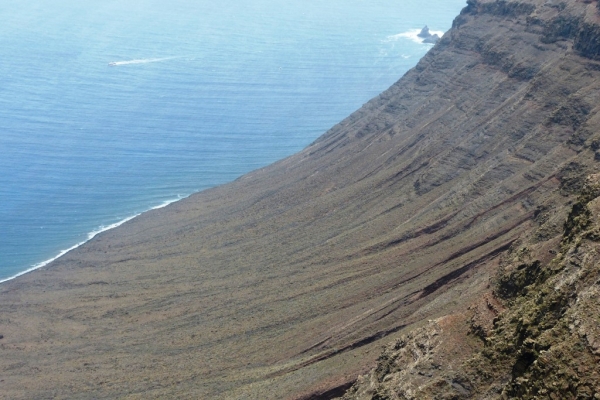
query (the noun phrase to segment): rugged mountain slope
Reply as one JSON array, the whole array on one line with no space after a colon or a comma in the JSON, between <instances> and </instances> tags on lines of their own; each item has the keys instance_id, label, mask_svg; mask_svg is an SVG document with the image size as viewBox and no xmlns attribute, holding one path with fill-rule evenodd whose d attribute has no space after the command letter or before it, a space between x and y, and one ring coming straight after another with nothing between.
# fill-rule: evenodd
<instances>
[{"instance_id":1,"label":"rugged mountain slope","mask_svg":"<svg viewBox=\"0 0 600 400\"><path fill-rule=\"evenodd\" d=\"M567 219L561 241L540 242L534 233L507 253L493 285L494 291L462 312L442 317L392 343L379 358L377 366L370 374L364 376L344 395L343 399L459 399L482 398L567 399L600 399L600 176L592 174ZM548 252L557 256L547 262Z\"/></svg>"},{"instance_id":2,"label":"rugged mountain slope","mask_svg":"<svg viewBox=\"0 0 600 400\"><path fill-rule=\"evenodd\" d=\"M502 255L521 238L535 232L544 243L560 236L569 201L582 186L583 176L598 169L594 152L600 148L598 105L600 78L597 2L528 0L523 2L470 1L445 37L400 81L335 127L301 153L230 183L143 215L73 251L46 268L0 286L0 396L8 398L76 397L81 398L270 398L333 397L373 365L383 344L431 320L460 312L490 294L489 279L496 274ZM481 342L468 338L454 347L456 355L478 350ZM482 307L479 326L488 329L490 307ZM458 319L446 318L444 324L459 327Z\"/></svg>"},{"instance_id":3,"label":"rugged mountain slope","mask_svg":"<svg viewBox=\"0 0 600 400\"><path fill-rule=\"evenodd\" d=\"M490 287L474 302L465 304L464 309L440 317L390 343L379 357L376 368L359 379L342 399L467 399L471 398L580 399L600 398L600 279L600 263L598 259L600 175L590 175L574 205L553 202L540 204L534 215L535 228L523 234L502 256L497 274L490 279ZM492 13L497 18L514 16L515 10L524 11L529 31L543 25L545 34L539 41L546 43L560 38L573 40L565 43L578 57L597 58L597 53L587 51L600 43L599 29L590 20L597 22L586 3L560 4L544 3L560 10L557 16L535 3L471 3L457 21L472 13ZM551 122L558 122L556 116L565 116L576 125L585 124L584 138L576 132L566 143L588 146L593 150L598 150L597 134L600 130L596 120L586 110L578 117L562 108L552 113ZM583 150L579 157L560 171L561 186L558 192L567 198L582 185L583 169L597 169ZM580 103L569 98L570 107L579 107ZM542 20L538 15L552 15L551 19ZM558 235L556 226L563 226ZM565 209L571 210L565 219Z\"/></svg>"}]
</instances>

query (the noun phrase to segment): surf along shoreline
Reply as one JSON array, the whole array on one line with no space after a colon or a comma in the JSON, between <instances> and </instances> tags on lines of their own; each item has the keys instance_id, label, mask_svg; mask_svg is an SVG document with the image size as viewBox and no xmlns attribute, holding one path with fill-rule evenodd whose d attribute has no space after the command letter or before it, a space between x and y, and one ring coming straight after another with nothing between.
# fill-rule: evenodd
<instances>
[{"instance_id":1,"label":"surf along shoreline","mask_svg":"<svg viewBox=\"0 0 600 400\"><path fill-rule=\"evenodd\" d=\"M27 269L6 278L0 278L0 284L10 281L29 273L45 267L72 251L87 243L98 235L105 232L116 228L147 212L163 208L169 205L189 197L190 195L185 196L179 196L175 199L165 200L163 203L140 212L114 223L106 226L102 225L97 229L87 233L87 238L66 249L60 250L58 254L51 258L35 264Z\"/></svg>"}]
</instances>

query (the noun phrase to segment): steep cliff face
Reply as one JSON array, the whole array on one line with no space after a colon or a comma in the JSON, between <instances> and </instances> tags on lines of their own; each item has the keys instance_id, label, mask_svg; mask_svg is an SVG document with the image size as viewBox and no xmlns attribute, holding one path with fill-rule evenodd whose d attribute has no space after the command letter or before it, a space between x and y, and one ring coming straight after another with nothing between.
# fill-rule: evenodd
<instances>
[{"instance_id":1,"label":"steep cliff face","mask_svg":"<svg viewBox=\"0 0 600 400\"><path fill-rule=\"evenodd\" d=\"M489 278L490 285L475 302L465 303L464 309L440 317L390 343L380 356L375 369L359 378L342 399L485 399L508 398L541 399L585 399L600 398L600 355L599 348L600 320L598 239L600 180L598 175L589 176L584 186L585 171L597 170L598 154L592 162L587 152L600 148L597 137L600 131L596 100L581 101L582 90L569 84L578 79L570 74L574 70L561 63L553 66L544 62L522 66L514 57L520 49L508 50L498 43L478 48L484 59L513 77L529 81L531 86L545 90L544 100L530 92L524 96L554 109L547 117L546 128L569 127L572 134L563 142L578 153L555 174L560 182L554 193L564 197L539 203L532 219L535 225L520 236L500 258L497 273ZM545 45L560 45L564 50L563 57L573 62L583 62L588 73L594 77L592 84L598 84L597 64L585 61L598 59L600 19L590 11L595 2L470 2L456 20L455 27L459 27L490 14L488 21L523 24L525 32L537 34L536 49L549 50ZM552 90L548 76L561 71L566 75L550 81L558 84L557 91ZM577 200L570 200L573 194L578 194Z\"/></svg>"},{"instance_id":2,"label":"steep cliff face","mask_svg":"<svg viewBox=\"0 0 600 400\"><path fill-rule=\"evenodd\" d=\"M302 152L224 186L200 193L163 209L152 211L94 239L46 268L0 286L0 365L2 394L9 398L78 397L101 398L128 397L253 398L329 398L339 394L373 366L383 344L416 330L393 350L408 359L410 346L419 346L415 374L432 353L441 360L427 366L426 377L439 367L457 365L480 350L505 302L494 295L490 281L504 264L505 253L531 236L541 265L548 261L576 195L582 189L585 176L597 170L600 157L600 67L597 37L599 15L596 2L529 0L518 2L470 0L452 28L422 60L396 84L336 126ZM458 378L448 382L457 392L474 392ZM418 329L425 329L428 344L421 350ZM461 335L469 325L477 335ZM376 376L387 377L384 367Z\"/></svg>"}]
</instances>

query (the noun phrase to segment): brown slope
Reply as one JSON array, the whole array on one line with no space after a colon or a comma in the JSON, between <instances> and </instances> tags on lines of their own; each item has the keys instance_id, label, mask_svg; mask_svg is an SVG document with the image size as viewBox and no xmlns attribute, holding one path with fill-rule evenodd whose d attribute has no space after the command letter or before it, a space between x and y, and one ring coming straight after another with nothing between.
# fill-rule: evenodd
<instances>
[{"instance_id":1,"label":"brown slope","mask_svg":"<svg viewBox=\"0 0 600 400\"><path fill-rule=\"evenodd\" d=\"M539 229L524 237L504 255L489 290L469 306L430 321L422 327L411 330L388 345L378 359L377 366L357 381L343 396L343 400L500 399L600 399L600 227L600 173L588 176L586 184L565 220L565 216L546 214ZM564 225L564 232L549 240L539 240L543 226L559 221Z\"/></svg>"},{"instance_id":2,"label":"brown slope","mask_svg":"<svg viewBox=\"0 0 600 400\"><path fill-rule=\"evenodd\" d=\"M297 155L245 176L228 185L203 192L163 209L152 211L98 237L47 267L0 286L0 396L7 398L75 397L80 398L295 398L345 385L374 362L380 346L407 327L463 306L484 291L500 253L536 225L532 219L539 206L559 206L568 200L560 196L578 185L581 170L594 170L593 151L588 146L597 135L600 62L594 61L600 52L586 38L596 35L596 3L571 2L560 8L544 1L532 0L520 3L470 1L449 32L406 76Z\"/></svg>"}]
</instances>

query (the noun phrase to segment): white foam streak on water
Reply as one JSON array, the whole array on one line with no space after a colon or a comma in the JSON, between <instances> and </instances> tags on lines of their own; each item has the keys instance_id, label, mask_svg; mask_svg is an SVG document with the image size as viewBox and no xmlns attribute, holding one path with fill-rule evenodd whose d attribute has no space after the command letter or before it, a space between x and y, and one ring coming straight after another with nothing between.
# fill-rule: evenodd
<instances>
[{"instance_id":1,"label":"white foam streak on water","mask_svg":"<svg viewBox=\"0 0 600 400\"><path fill-rule=\"evenodd\" d=\"M423 43L423 39L417 35L421 32L421 29L412 29L406 32L394 35L388 36L384 42L392 42L397 41L401 39L408 39L416 43L432 46L434 44L428 43ZM433 35L437 34L441 38L445 32L443 31L439 31L429 30L430 34Z\"/></svg>"},{"instance_id":2,"label":"white foam streak on water","mask_svg":"<svg viewBox=\"0 0 600 400\"><path fill-rule=\"evenodd\" d=\"M110 61L109 66L119 66L137 64L142 64L158 62L169 60L177 58L178 57L167 57L165 58L156 58L142 59L138 59L122 61L117 61L111 62Z\"/></svg>"},{"instance_id":3,"label":"white foam streak on water","mask_svg":"<svg viewBox=\"0 0 600 400\"><path fill-rule=\"evenodd\" d=\"M88 233L86 240L82 241L67 249L62 250L54 257L34 265L30 268L5 279L1 279L0 283L6 282L28 273L44 267L73 250L81 246L89 241L99 234L106 231L116 228L142 214L143 213L138 213L117 222L107 226L100 226L98 229ZM159 205L151 208L147 211L163 208L174 202L181 200L183 196L178 197L178 198L165 201Z\"/></svg>"}]
</instances>

